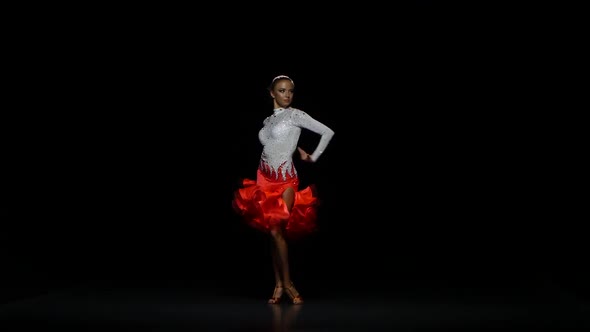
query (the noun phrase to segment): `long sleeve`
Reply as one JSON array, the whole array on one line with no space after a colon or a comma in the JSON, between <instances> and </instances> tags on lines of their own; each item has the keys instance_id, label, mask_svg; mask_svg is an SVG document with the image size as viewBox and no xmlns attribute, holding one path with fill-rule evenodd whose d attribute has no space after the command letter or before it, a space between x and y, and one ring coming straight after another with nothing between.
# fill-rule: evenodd
<instances>
[{"instance_id":1,"label":"long sleeve","mask_svg":"<svg viewBox=\"0 0 590 332\"><path fill-rule=\"evenodd\" d=\"M335 132L330 128L322 123L316 120L306 113L300 110L294 110L293 119L295 125L309 130L321 135L321 137L315 150L310 156L313 162L318 160L329 144Z\"/></svg>"}]
</instances>

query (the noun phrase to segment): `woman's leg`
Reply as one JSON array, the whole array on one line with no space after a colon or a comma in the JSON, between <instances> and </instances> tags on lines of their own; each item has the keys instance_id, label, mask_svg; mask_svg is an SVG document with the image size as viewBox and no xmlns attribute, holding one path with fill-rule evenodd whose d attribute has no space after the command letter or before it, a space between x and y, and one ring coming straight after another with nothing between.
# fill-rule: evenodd
<instances>
[{"instance_id":1,"label":"woman's leg","mask_svg":"<svg viewBox=\"0 0 590 332\"><path fill-rule=\"evenodd\" d=\"M275 277L278 277L277 286L280 284L286 289L294 304L299 304L303 302L296 289L295 289L291 280L290 273L288 255L288 245L283 233L282 227L278 226L271 229L272 245L276 259L273 259L273 263L278 269L278 273L275 271ZM290 212L294 204L295 196L295 192L293 188L287 188L283 193L282 197L286 204L289 211Z\"/></svg>"},{"instance_id":2,"label":"woman's leg","mask_svg":"<svg viewBox=\"0 0 590 332\"><path fill-rule=\"evenodd\" d=\"M273 267L275 278L275 288L272 296L268 301L269 304L278 304L283 294L283 283L281 275L281 267L279 255L277 247L274 240L271 240L271 252Z\"/></svg>"}]
</instances>

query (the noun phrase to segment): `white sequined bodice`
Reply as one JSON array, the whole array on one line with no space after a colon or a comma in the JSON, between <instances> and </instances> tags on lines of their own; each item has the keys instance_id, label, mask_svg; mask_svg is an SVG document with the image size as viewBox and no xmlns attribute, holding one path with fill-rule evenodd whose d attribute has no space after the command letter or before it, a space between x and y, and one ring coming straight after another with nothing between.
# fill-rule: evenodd
<instances>
[{"instance_id":1,"label":"white sequined bodice","mask_svg":"<svg viewBox=\"0 0 590 332\"><path fill-rule=\"evenodd\" d=\"M319 142L315 150L311 155L312 161L316 161L326 148L334 133L331 129L313 118L306 113L296 108L278 108L273 110L273 114L265 119L263 123L263 127L259 132L259 140L263 146L263 150L261 156L261 167L264 167L269 175L276 179L286 180L297 173L293 164L292 156L296 149L302 128L309 130L321 135Z\"/></svg>"}]
</instances>

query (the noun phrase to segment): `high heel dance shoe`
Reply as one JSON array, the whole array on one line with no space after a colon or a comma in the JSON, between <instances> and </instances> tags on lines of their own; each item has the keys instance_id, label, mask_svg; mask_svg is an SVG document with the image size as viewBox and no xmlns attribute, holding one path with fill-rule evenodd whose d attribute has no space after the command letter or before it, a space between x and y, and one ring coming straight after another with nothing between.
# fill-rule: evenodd
<instances>
[{"instance_id":1,"label":"high heel dance shoe","mask_svg":"<svg viewBox=\"0 0 590 332\"><path fill-rule=\"evenodd\" d=\"M268 303L271 304L280 304L281 298L283 295L283 287L281 286L275 286L272 297L268 300Z\"/></svg>"},{"instance_id":2,"label":"high heel dance shoe","mask_svg":"<svg viewBox=\"0 0 590 332\"><path fill-rule=\"evenodd\" d=\"M291 285L289 287L285 287L286 292L287 294L291 299L292 303L298 305L298 304L302 304L304 303L303 299L299 293L295 288L292 282Z\"/></svg>"}]
</instances>

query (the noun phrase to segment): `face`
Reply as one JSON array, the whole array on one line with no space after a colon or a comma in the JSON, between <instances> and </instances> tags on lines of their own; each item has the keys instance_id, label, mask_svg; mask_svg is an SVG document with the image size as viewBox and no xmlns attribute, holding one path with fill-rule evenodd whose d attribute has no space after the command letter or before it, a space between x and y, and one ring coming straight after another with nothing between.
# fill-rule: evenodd
<instances>
[{"instance_id":1,"label":"face","mask_svg":"<svg viewBox=\"0 0 590 332\"><path fill-rule=\"evenodd\" d=\"M272 91L271 90L271 95L274 100L274 107L276 108L280 107L285 108L289 107L292 102L294 90L294 85L290 80L286 79L281 79L277 81Z\"/></svg>"}]
</instances>

